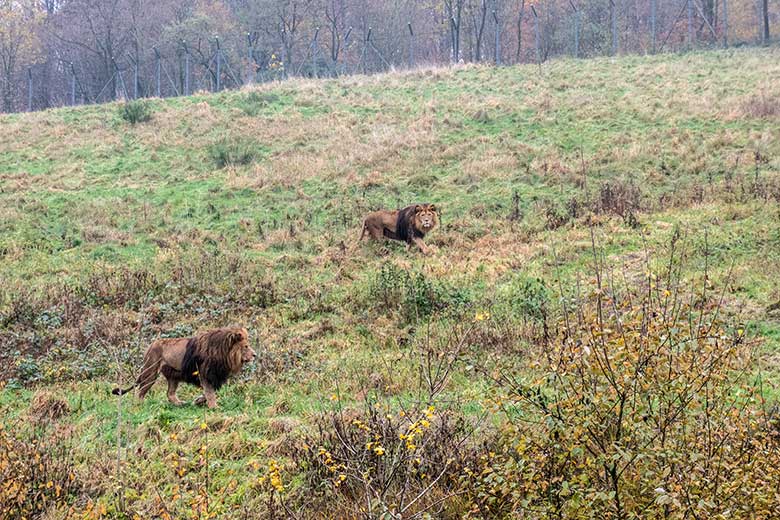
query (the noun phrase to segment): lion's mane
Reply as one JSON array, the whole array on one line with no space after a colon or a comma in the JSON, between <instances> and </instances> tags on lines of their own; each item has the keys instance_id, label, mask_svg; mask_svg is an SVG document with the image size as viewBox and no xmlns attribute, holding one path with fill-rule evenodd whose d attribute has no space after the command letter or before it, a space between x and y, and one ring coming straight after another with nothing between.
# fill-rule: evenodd
<instances>
[{"instance_id":1,"label":"lion's mane","mask_svg":"<svg viewBox=\"0 0 780 520\"><path fill-rule=\"evenodd\" d=\"M242 367L241 343L237 335L246 334L240 329L218 329L200 334L189 339L182 363L182 378L185 382L197 385L199 384L199 375L217 391L227 380L229 376L238 373Z\"/></svg>"},{"instance_id":2,"label":"lion's mane","mask_svg":"<svg viewBox=\"0 0 780 520\"><path fill-rule=\"evenodd\" d=\"M419 206L415 205L408 206L399 210L396 223L396 236L398 240L409 242L414 238L424 238L425 234L434 228L438 225L438 213L433 209L428 209L432 207L428 204L424 204ZM426 230L421 227L419 223L419 208L429 212L432 216L434 224L430 229Z\"/></svg>"}]
</instances>

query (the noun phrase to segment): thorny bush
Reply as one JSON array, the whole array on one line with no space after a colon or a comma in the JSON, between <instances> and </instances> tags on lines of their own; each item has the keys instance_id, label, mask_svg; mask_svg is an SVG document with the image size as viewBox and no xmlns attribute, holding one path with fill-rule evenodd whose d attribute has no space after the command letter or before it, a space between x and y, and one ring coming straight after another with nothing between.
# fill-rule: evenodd
<instances>
[{"instance_id":1,"label":"thorny bush","mask_svg":"<svg viewBox=\"0 0 780 520\"><path fill-rule=\"evenodd\" d=\"M507 419L502 442L488 468L484 469L467 496L477 517L522 513L554 518L771 518L780 508L780 444L763 405L760 391L749 377L752 347L741 327L730 328L719 321L721 307L705 292L686 297L678 288L685 285L671 275L664 280L648 273L646 283L620 291L604 286L600 275L575 309L567 308L547 341L532 345L524 367L491 371L496 390L495 403Z\"/></svg>"},{"instance_id":2,"label":"thorny bush","mask_svg":"<svg viewBox=\"0 0 780 520\"><path fill-rule=\"evenodd\" d=\"M421 272L412 272L401 268L391 263L386 263L376 275L370 288L372 299L386 309L398 309L406 323L414 323L425 320L435 313L447 310L459 311L472 301L465 290L448 286L436 280L431 279Z\"/></svg>"},{"instance_id":3,"label":"thorny bush","mask_svg":"<svg viewBox=\"0 0 780 520\"><path fill-rule=\"evenodd\" d=\"M67 504L78 491L79 483L76 477L71 449L67 441L68 433L56 430L44 436L35 436L26 439L16 433L17 429L6 428L0 423L0 518L11 520L34 518L53 507L59 507Z\"/></svg>"},{"instance_id":4,"label":"thorny bush","mask_svg":"<svg viewBox=\"0 0 780 520\"><path fill-rule=\"evenodd\" d=\"M294 458L303 475L304 483L301 498L309 511L330 511L333 517L366 518L417 518L427 513L437 517L450 517L463 506L456 498L462 493L464 468L470 464L476 467L484 450L470 442L474 427L470 420L449 412L442 413L432 406L393 411L387 404L367 403L364 411L337 409L320 417L316 423L317 433L310 436Z\"/></svg>"}]
</instances>

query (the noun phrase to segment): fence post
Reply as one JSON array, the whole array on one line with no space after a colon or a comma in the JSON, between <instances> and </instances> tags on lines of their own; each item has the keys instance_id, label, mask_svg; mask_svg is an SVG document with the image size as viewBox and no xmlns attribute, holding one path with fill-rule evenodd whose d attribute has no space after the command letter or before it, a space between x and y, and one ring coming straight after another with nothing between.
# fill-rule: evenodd
<instances>
[{"instance_id":1,"label":"fence post","mask_svg":"<svg viewBox=\"0 0 780 520\"><path fill-rule=\"evenodd\" d=\"M369 25L366 35L364 43L363 51L362 51L359 65L363 67L363 74L366 74L365 56L366 54L370 39L372 29Z\"/></svg>"},{"instance_id":2,"label":"fence post","mask_svg":"<svg viewBox=\"0 0 780 520\"><path fill-rule=\"evenodd\" d=\"M686 0L687 4L687 17L688 39L688 50L692 50L694 45L694 32L693 9L693 5L692 0Z\"/></svg>"},{"instance_id":3,"label":"fence post","mask_svg":"<svg viewBox=\"0 0 780 520\"><path fill-rule=\"evenodd\" d=\"M157 48L153 47L155 55L156 65L156 94L158 98L162 98L161 91L161 57L159 52Z\"/></svg>"},{"instance_id":4,"label":"fence post","mask_svg":"<svg viewBox=\"0 0 780 520\"><path fill-rule=\"evenodd\" d=\"M75 106L76 102L76 75L74 66L73 62L70 62L71 76L71 106Z\"/></svg>"},{"instance_id":5,"label":"fence post","mask_svg":"<svg viewBox=\"0 0 780 520\"><path fill-rule=\"evenodd\" d=\"M495 29L494 56L494 62L497 66L501 64L501 60L500 58L501 54L500 49L500 28L497 10L493 9L492 14L495 25Z\"/></svg>"},{"instance_id":6,"label":"fence post","mask_svg":"<svg viewBox=\"0 0 780 520\"><path fill-rule=\"evenodd\" d=\"M27 74L28 78L28 112L32 112L32 104L33 90L33 86L32 73L31 68L28 68Z\"/></svg>"},{"instance_id":7,"label":"fence post","mask_svg":"<svg viewBox=\"0 0 780 520\"><path fill-rule=\"evenodd\" d=\"M315 78L319 77L318 63L319 51L318 41L318 37L320 30L319 26L315 28L315 33L313 38L312 47L312 62L313 74Z\"/></svg>"},{"instance_id":8,"label":"fence post","mask_svg":"<svg viewBox=\"0 0 780 520\"><path fill-rule=\"evenodd\" d=\"M373 42L369 40L368 43L371 47L371 48L374 52L379 58L386 68L388 70L392 68L391 64L386 60L379 50L373 43ZM369 29L369 35L371 31Z\"/></svg>"},{"instance_id":9,"label":"fence post","mask_svg":"<svg viewBox=\"0 0 780 520\"><path fill-rule=\"evenodd\" d=\"M617 11L616 6L613 0L609 0L610 2L611 29L612 37L612 56L617 56L618 50L617 20L616 11Z\"/></svg>"},{"instance_id":10,"label":"fence post","mask_svg":"<svg viewBox=\"0 0 780 520\"><path fill-rule=\"evenodd\" d=\"M251 33L247 32L246 34L249 52L248 54L249 62L249 69L247 75L247 83L253 83L255 79L255 70L256 72L254 57L254 49L252 41Z\"/></svg>"},{"instance_id":11,"label":"fence post","mask_svg":"<svg viewBox=\"0 0 780 520\"><path fill-rule=\"evenodd\" d=\"M221 52L219 40L218 36L215 37L216 47L216 92L219 92L221 89Z\"/></svg>"},{"instance_id":12,"label":"fence post","mask_svg":"<svg viewBox=\"0 0 780 520\"><path fill-rule=\"evenodd\" d=\"M651 33L652 49L652 53L655 54L656 52L656 27L657 5L657 0L651 0Z\"/></svg>"},{"instance_id":13,"label":"fence post","mask_svg":"<svg viewBox=\"0 0 780 520\"><path fill-rule=\"evenodd\" d=\"M414 34L411 22L407 22L407 26L409 34L409 68L413 68L415 63Z\"/></svg>"},{"instance_id":14,"label":"fence post","mask_svg":"<svg viewBox=\"0 0 780 520\"><path fill-rule=\"evenodd\" d=\"M189 97L190 93L190 75L189 71L190 67L189 53L187 45L186 40L181 40L185 51L185 66L184 89L184 95Z\"/></svg>"},{"instance_id":15,"label":"fence post","mask_svg":"<svg viewBox=\"0 0 780 520\"><path fill-rule=\"evenodd\" d=\"M459 51L460 29L456 22L455 18L451 17L450 21L452 30L452 63L457 64L459 61Z\"/></svg>"},{"instance_id":16,"label":"fence post","mask_svg":"<svg viewBox=\"0 0 780 520\"><path fill-rule=\"evenodd\" d=\"M769 30L768 7L766 13L764 9L764 3L769 0L756 0L757 4L758 24L760 40L761 45L768 45L770 36Z\"/></svg>"},{"instance_id":17,"label":"fence post","mask_svg":"<svg viewBox=\"0 0 780 520\"><path fill-rule=\"evenodd\" d=\"M724 48L728 48L729 45L728 40L728 33L729 29L728 18L728 4L727 0L723 0L723 24L724 22L723 44Z\"/></svg>"},{"instance_id":18,"label":"fence post","mask_svg":"<svg viewBox=\"0 0 780 520\"><path fill-rule=\"evenodd\" d=\"M116 62L114 57L111 58L115 68L115 71L119 79L120 83L124 96L124 97L126 101L129 96L123 77L117 63Z\"/></svg>"},{"instance_id":19,"label":"fence post","mask_svg":"<svg viewBox=\"0 0 780 520\"><path fill-rule=\"evenodd\" d=\"M138 99L139 83L139 67L138 56L135 57L134 64L134 99Z\"/></svg>"},{"instance_id":20,"label":"fence post","mask_svg":"<svg viewBox=\"0 0 780 520\"><path fill-rule=\"evenodd\" d=\"M579 59L579 43L580 21L580 13L576 7L572 0L569 0L569 2L574 14L574 57Z\"/></svg>"},{"instance_id":21,"label":"fence post","mask_svg":"<svg viewBox=\"0 0 780 520\"><path fill-rule=\"evenodd\" d=\"M539 19L535 7L531 5L532 12L534 16L535 42L536 54L538 66L541 74L541 59L540 38Z\"/></svg>"}]
</instances>

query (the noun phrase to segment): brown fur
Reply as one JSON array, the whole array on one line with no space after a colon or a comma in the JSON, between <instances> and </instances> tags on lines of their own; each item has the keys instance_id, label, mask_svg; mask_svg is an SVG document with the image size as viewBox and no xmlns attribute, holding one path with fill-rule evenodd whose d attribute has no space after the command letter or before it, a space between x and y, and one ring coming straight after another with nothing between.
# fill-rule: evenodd
<instances>
[{"instance_id":1,"label":"brown fur","mask_svg":"<svg viewBox=\"0 0 780 520\"><path fill-rule=\"evenodd\" d=\"M360 239L364 238L367 233L371 239L378 240L384 238L403 241L409 245L414 244L424 253L428 253L428 249L423 242L423 237L438 225L439 220L437 208L432 204L419 204L408 206L400 210L392 211L383 210L370 213L365 218Z\"/></svg>"},{"instance_id":2,"label":"brown fur","mask_svg":"<svg viewBox=\"0 0 780 520\"><path fill-rule=\"evenodd\" d=\"M169 338L159 339L152 343L145 353L144 362L141 372L133 385L126 389L116 388L111 392L118 396L138 387L138 398L143 400L161 371L168 383L168 400L178 405L183 403L176 397L176 388L181 381L200 386L203 390L203 395L196 400L196 404L207 403L210 409L216 407L216 392L226 381L228 377L239 372L244 364L253 360L256 354L248 344L248 334L246 328L222 328L208 331L189 338Z\"/></svg>"}]
</instances>

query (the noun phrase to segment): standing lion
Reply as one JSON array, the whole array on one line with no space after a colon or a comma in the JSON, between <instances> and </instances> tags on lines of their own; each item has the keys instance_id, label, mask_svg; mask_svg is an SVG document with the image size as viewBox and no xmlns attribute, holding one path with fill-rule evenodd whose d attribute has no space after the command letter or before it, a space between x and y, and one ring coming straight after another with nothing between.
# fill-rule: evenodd
<instances>
[{"instance_id":1,"label":"standing lion","mask_svg":"<svg viewBox=\"0 0 780 520\"><path fill-rule=\"evenodd\" d=\"M216 391L227 381L228 377L238 373L244 364L253 361L255 353L248 343L248 331L244 328L221 328L204 332L190 338L165 338L154 341L145 353L143 367L134 384L126 389L116 388L111 392L115 395L123 395L138 386L138 398L143 400L161 371L168 383L167 397L171 403L178 405L183 404L176 396L177 384L184 382L201 387L204 394L195 400L196 404L207 404L210 409L216 407Z\"/></svg>"},{"instance_id":2,"label":"standing lion","mask_svg":"<svg viewBox=\"0 0 780 520\"><path fill-rule=\"evenodd\" d=\"M378 240L384 238L403 241L408 245L415 244L423 253L427 254L429 250L423 241L424 236L438 225L439 218L436 206L432 204L416 204L394 211L382 210L370 213L365 218L360 239L361 241L367 233L371 239Z\"/></svg>"}]
</instances>

